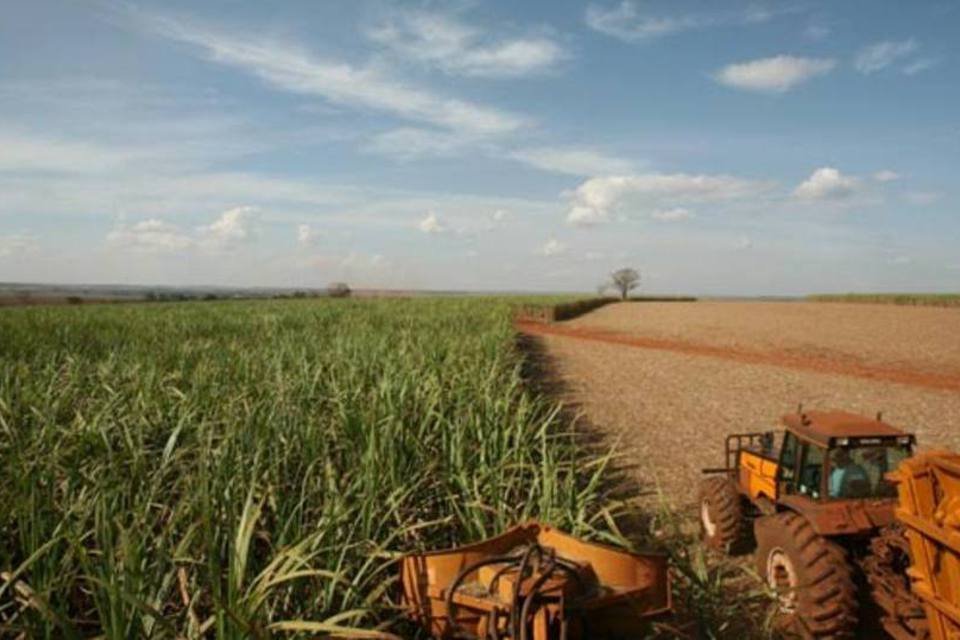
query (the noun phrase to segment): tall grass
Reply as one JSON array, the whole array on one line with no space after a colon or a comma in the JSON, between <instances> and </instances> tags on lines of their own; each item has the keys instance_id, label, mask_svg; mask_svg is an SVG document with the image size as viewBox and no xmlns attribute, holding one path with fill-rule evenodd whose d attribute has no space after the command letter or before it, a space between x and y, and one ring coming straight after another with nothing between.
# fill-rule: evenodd
<instances>
[{"instance_id":1,"label":"tall grass","mask_svg":"<svg viewBox=\"0 0 960 640\"><path fill-rule=\"evenodd\" d=\"M36 638L249 638L284 632L348 633L342 629L396 628L394 559L405 550L444 546L488 536L515 522L535 516L582 535L603 519L602 460L582 456L554 406L523 387L510 322L510 302L487 299L421 299L374 301L266 301L11 309L0 316L0 635Z\"/></svg>"}]
</instances>

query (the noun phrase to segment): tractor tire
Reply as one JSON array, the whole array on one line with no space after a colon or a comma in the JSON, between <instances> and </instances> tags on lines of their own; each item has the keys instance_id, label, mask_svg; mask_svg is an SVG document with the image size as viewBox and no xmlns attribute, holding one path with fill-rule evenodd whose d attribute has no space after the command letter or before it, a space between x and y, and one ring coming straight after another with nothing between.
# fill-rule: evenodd
<instances>
[{"instance_id":1,"label":"tractor tire","mask_svg":"<svg viewBox=\"0 0 960 640\"><path fill-rule=\"evenodd\" d=\"M734 482L726 477L710 477L701 482L700 499L700 512L701 530L704 542L710 547L726 553L736 553L743 544L745 529L745 518L741 497Z\"/></svg>"},{"instance_id":2,"label":"tractor tire","mask_svg":"<svg viewBox=\"0 0 960 640\"><path fill-rule=\"evenodd\" d=\"M843 548L816 533L805 518L795 513L787 512L759 518L755 523L757 542L757 569L760 576L777 595L781 626L786 630L806 638L833 639L854 637L858 621L858 595L851 565Z\"/></svg>"}]
</instances>

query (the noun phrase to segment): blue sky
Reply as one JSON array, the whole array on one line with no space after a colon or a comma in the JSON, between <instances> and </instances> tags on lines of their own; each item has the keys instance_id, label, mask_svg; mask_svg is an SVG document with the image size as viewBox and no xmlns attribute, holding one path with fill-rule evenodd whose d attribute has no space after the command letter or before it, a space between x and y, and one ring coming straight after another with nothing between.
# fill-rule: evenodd
<instances>
[{"instance_id":1,"label":"blue sky","mask_svg":"<svg viewBox=\"0 0 960 640\"><path fill-rule=\"evenodd\" d=\"M672 2L648 0L573 2L140 2L6 1L0 36L0 281L317 286L342 279L361 287L493 290L592 290L616 266L637 266L647 291L719 294L795 294L828 290L960 290L960 75L960 2Z\"/></svg>"}]
</instances>

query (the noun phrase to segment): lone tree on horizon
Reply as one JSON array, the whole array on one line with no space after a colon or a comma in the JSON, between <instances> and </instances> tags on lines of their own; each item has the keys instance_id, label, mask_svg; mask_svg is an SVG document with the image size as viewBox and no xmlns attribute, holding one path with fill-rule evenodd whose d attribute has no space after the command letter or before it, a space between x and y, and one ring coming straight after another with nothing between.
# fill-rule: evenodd
<instances>
[{"instance_id":1,"label":"lone tree on horizon","mask_svg":"<svg viewBox=\"0 0 960 640\"><path fill-rule=\"evenodd\" d=\"M329 285L327 291L329 297L336 298L343 298L350 297L352 292L350 288L346 283L340 282L336 282Z\"/></svg>"},{"instance_id":2,"label":"lone tree on horizon","mask_svg":"<svg viewBox=\"0 0 960 640\"><path fill-rule=\"evenodd\" d=\"M617 270L611 273L611 284L620 294L622 300L626 300L630 292L639 286L640 280L640 273L635 269L626 267Z\"/></svg>"}]
</instances>

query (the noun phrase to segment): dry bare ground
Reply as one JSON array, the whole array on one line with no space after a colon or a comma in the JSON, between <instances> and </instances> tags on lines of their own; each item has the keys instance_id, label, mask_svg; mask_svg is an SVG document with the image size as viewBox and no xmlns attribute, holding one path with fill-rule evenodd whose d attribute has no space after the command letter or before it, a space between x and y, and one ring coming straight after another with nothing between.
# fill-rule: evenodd
<instances>
[{"instance_id":1,"label":"dry bare ground","mask_svg":"<svg viewBox=\"0 0 960 640\"><path fill-rule=\"evenodd\" d=\"M885 420L915 431L923 447L949 447L960 451L960 392L841 373L832 370L791 366L797 357L812 357L814 361L861 362L909 372L931 372L960 377L960 310L807 303L720 303L615 304L559 326L602 333L611 332L728 349L734 357L725 357L722 349L651 349L576 337L541 335L570 402L578 404L588 421L617 441L635 467L636 478L650 488L661 486L669 501L680 504L694 500L701 467L721 465L724 435L731 432L759 430L775 426L778 417L802 404L807 408L841 408L870 415L882 409ZM734 356L743 352L784 356L786 366L778 366L776 356L751 362Z\"/></svg>"}]
</instances>

